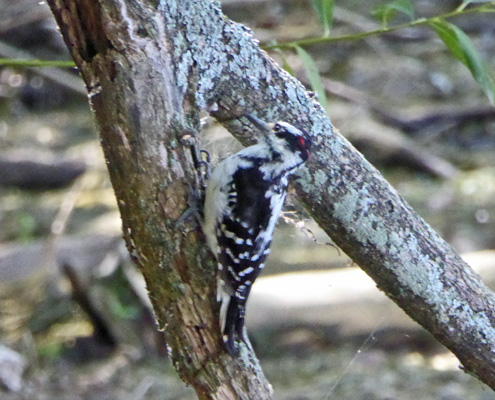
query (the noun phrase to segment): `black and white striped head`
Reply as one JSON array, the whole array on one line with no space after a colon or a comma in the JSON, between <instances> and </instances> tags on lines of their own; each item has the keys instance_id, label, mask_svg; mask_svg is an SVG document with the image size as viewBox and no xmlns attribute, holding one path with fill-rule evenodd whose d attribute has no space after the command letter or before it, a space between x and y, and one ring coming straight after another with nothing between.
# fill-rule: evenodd
<instances>
[{"instance_id":1,"label":"black and white striped head","mask_svg":"<svg viewBox=\"0 0 495 400\"><path fill-rule=\"evenodd\" d=\"M289 156L300 158L301 162L305 162L308 158L310 154L309 152L311 144L308 133L304 129L299 129L288 123L281 121L273 123L266 123L251 115L247 115L247 117L263 134L262 139L269 147L273 155L273 161L282 160Z\"/></svg>"}]
</instances>

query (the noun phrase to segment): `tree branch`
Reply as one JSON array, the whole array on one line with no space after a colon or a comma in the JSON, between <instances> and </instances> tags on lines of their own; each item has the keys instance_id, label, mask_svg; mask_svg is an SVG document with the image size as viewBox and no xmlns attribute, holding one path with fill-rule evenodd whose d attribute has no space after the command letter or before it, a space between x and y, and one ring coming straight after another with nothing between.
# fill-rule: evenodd
<instances>
[{"instance_id":1,"label":"tree branch","mask_svg":"<svg viewBox=\"0 0 495 400\"><path fill-rule=\"evenodd\" d=\"M224 17L215 2L184 0L151 0L139 2L128 0L48 0L87 87L122 216L125 238L130 251L144 275L160 326L165 332L175 366L183 379L194 387L200 398L268 399L271 391L252 353L243 350L240 359L232 359L221 349L214 289L215 265L203 242L199 228L190 220L181 224L180 219L192 194L198 195L201 182L193 163L199 127L199 109L207 109L245 144L252 140L236 116L255 111L267 121L284 120L302 126L311 132L315 146L310 161L294 182L298 195L314 218L332 237L336 243L374 279L379 287L411 316L457 355L466 370L495 389L495 298L472 270L427 224L422 221L380 175L332 126L322 109L297 81L279 67L261 51L248 30Z\"/></svg>"},{"instance_id":2,"label":"tree branch","mask_svg":"<svg viewBox=\"0 0 495 400\"><path fill-rule=\"evenodd\" d=\"M123 222L124 237L132 256L144 275L160 328L164 330L174 364L183 380L194 387L201 399L271 398L271 387L265 379L256 359L247 349L234 361L222 348L219 333L216 297L214 292L216 264L204 244L201 232L194 218L181 223L181 217L200 190L200 180L193 161L199 127L199 109L194 104L194 85L182 87L176 64L179 50L172 47L171 36L179 34L150 2L79 0L52 0L50 4L68 46L85 82L98 127L113 186L115 190ZM171 1L169 11L175 10Z\"/></svg>"}]
</instances>

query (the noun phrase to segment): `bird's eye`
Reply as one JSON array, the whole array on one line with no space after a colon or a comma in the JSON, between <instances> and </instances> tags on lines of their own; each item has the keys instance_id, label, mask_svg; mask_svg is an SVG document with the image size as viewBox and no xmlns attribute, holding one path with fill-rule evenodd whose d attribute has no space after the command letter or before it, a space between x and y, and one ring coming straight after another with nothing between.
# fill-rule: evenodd
<instances>
[{"instance_id":1,"label":"bird's eye","mask_svg":"<svg viewBox=\"0 0 495 400\"><path fill-rule=\"evenodd\" d=\"M282 138L282 139L287 137L287 130L281 125L277 123L278 124L275 124L273 129L274 131L274 133L277 137Z\"/></svg>"}]
</instances>

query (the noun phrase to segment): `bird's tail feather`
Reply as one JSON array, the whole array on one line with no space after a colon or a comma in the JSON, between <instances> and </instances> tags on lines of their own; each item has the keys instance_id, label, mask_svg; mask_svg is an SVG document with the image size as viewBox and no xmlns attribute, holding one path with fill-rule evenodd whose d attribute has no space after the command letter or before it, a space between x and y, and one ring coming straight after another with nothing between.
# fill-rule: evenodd
<instances>
[{"instance_id":1,"label":"bird's tail feather","mask_svg":"<svg viewBox=\"0 0 495 400\"><path fill-rule=\"evenodd\" d=\"M233 295L224 294L221 298L222 302L220 312L220 326L222 334L222 338L227 351L233 356L238 355L238 350L236 346L236 341L240 340L244 341L244 325L245 307L246 301Z\"/></svg>"}]
</instances>

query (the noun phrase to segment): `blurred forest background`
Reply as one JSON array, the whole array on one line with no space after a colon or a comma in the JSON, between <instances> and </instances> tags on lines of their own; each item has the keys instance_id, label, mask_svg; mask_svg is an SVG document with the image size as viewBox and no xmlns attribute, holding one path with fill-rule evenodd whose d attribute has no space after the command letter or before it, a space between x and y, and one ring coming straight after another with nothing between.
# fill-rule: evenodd
<instances>
[{"instance_id":1,"label":"blurred forest background","mask_svg":"<svg viewBox=\"0 0 495 400\"><path fill-rule=\"evenodd\" d=\"M195 394L181 383L167 357L166 345L156 328L140 275L129 261L120 233L120 219L82 81L74 69L35 68L0 65L0 398L7 400L34 399L163 399L178 400L195 399ZM382 172L419 214L462 254L493 289L495 280L495 221L495 110L466 67L453 58L431 28L416 27L359 40L313 45L305 48L316 63L327 98L327 110L334 125ZM274 387L276 399L298 400L313 399L495 399L495 394L458 368L457 360L376 289L372 281L352 263L303 213L291 198L277 229L273 251L263 277L255 284L248 312L248 331L266 374ZM34 0L0 0L0 58L21 59L69 60L68 53L47 5ZM223 0L223 10L231 18L252 28L257 39L265 45L321 35L321 29L310 0ZM362 1L336 2L331 36L336 36L378 29L381 23L371 14L384 1ZM473 14L450 20L467 33L493 73L495 66L495 25L492 14ZM218 160L241 146L212 120L205 120L203 144ZM276 51L269 54L310 87L306 64L295 51ZM415 1L416 16L432 17L455 9L459 1ZM394 24L408 20L405 15L398 14Z\"/></svg>"}]
</instances>

